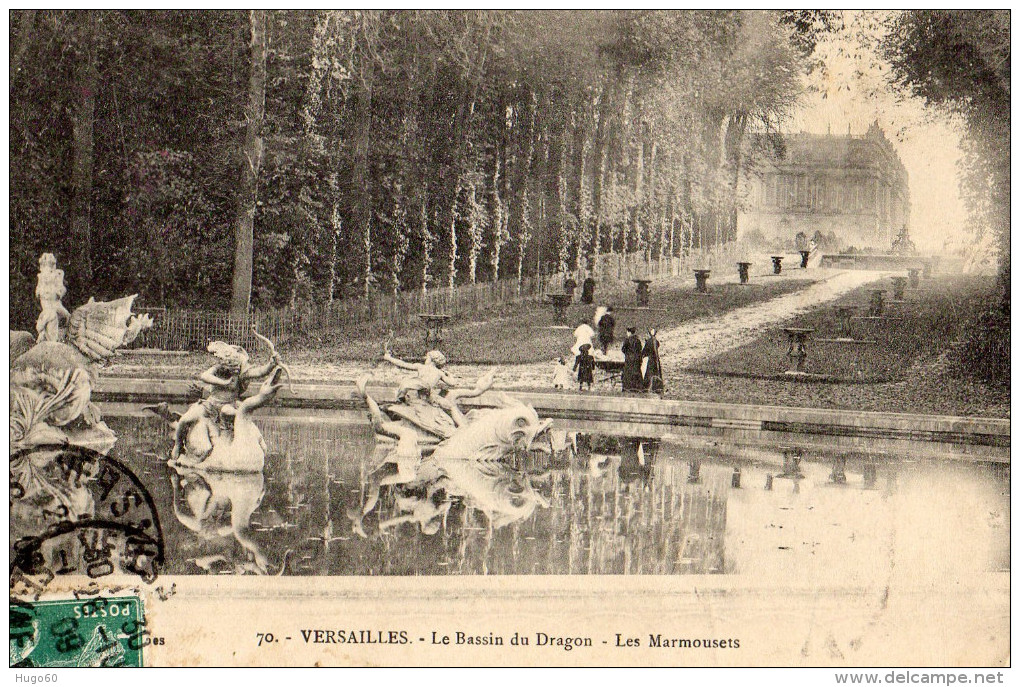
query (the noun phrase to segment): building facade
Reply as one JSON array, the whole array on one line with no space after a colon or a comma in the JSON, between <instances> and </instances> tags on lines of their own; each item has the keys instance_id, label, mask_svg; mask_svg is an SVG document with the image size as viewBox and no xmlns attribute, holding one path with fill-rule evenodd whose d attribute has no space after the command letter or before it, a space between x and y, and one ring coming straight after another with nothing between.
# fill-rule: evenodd
<instances>
[{"instance_id":1,"label":"building facade","mask_svg":"<svg viewBox=\"0 0 1020 687\"><path fill-rule=\"evenodd\" d=\"M793 247L798 232L812 238L819 230L823 235L834 234L841 249L852 246L880 251L889 250L893 242L909 222L909 202L908 179L904 164L876 121L863 136L798 134L785 137L785 155L765 162L749 178L744 210L738 216L738 237L762 241L777 248Z\"/></svg>"}]
</instances>

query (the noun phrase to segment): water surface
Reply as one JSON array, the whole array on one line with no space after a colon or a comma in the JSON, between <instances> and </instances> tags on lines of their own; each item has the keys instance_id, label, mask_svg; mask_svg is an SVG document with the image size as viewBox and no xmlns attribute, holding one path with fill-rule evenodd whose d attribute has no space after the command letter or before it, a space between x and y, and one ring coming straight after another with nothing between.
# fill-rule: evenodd
<instances>
[{"instance_id":1,"label":"water surface","mask_svg":"<svg viewBox=\"0 0 1020 687\"><path fill-rule=\"evenodd\" d=\"M169 432L159 419L107 418L120 438L112 454L137 474L155 501L166 542L167 574L404 575L497 574L729 574L835 578L865 583L897 572L944 579L1009 568L1009 469L1007 465L939 462L863 454L803 454L795 470L778 447L708 451L677 440L638 439L557 431L552 454L535 454L496 464L459 463L444 466L435 477L412 486L383 486L376 506L358 523L387 447L377 445L368 425L259 418L270 453L262 475L230 475L171 469L159 458L169 450Z\"/></svg>"}]
</instances>

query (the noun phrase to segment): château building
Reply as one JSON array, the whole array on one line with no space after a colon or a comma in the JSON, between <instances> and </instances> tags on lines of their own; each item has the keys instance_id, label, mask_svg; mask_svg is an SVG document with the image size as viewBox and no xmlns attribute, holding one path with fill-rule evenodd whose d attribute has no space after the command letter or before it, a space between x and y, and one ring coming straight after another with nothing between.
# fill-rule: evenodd
<instances>
[{"instance_id":1,"label":"ch\u00e2teau building","mask_svg":"<svg viewBox=\"0 0 1020 687\"><path fill-rule=\"evenodd\" d=\"M784 137L785 153L763 162L750 177L744 209L738 216L738 236L761 239L777 248L793 246L797 234L802 232L810 239L818 230L824 234L834 233L841 248L850 246L887 250L909 221L909 198L907 174L903 164L881 127L875 121L864 135L796 134Z\"/></svg>"}]
</instances>

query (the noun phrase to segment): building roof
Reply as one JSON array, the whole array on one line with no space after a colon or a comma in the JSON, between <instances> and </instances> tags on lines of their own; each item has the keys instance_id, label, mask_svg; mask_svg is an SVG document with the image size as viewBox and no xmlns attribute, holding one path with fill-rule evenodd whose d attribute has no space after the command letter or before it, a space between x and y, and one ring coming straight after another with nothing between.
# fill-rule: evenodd
<instances>
[{"instance_id":1,"label":"building roof","mask_svg":"<svg viewBox=\"0 0 1020 687\"><path fill-rule=\"evenodd\" d=\"M842 135L799 133L783 135L777 152L770 161L771 165L787 171L828 168L873 170L885 174L906 186L907 178L905 167L881 128L876 121L864 135Z\"/></svg>"}]
</instances>

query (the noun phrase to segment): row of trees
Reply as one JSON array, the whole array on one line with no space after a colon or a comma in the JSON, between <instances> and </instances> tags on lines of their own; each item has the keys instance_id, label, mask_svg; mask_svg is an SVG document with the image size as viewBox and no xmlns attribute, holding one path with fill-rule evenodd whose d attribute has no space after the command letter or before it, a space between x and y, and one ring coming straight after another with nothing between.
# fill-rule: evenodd
<instances>
[{"instance_id":1,"label":"row of trees","mask_svg":"<svg viewBox=\"0 0 1020 687\"><path fill-rule=\"evenodd\" d=\"M935 10L917 10L895 14L886 24L887 36L880 47L892 65L897 83L904 90L925 100L929 106L958 116L964 125L963 160L959 173L962 195L967 208L972 232L979 238L988 231L997 238L999 250L999 275L1007 311L1009 302L1010 246L1009 204L1010 194L1010 15L1008 10L965 11Z\"/></svg>"},{"instance_id":2,"label":"row of trees","mask_svg":"<svg viewBox=\"0 0 1020 687\"><path fill-rule=\"evenodd\" d=\"M972 232L977 239L986 233L994 236L998 249L998 297L992 307L978 317L958 360L963 371L1004 387L1010 385L1010 200L1011 178L1010 151L1010 65L1011 51L1010 12L1006 10L917 10L895 14L887 24L887 35L881 46L901 88L924 99L932 107L956 114L964 124L963 160L959 170L962 195L967 208Z\"/></svg>"},{"instance_id":3,"label":"row of trees","mask_svg":"<svg viewBox=\"0 0 1020 687\"><path fill-rule=\"evenodd\" d=\"M36 311L30 302L37 255L50 250L68 270L70 301L137 291L148 304L248 307L340 298L584 268L589 260L610 251L654 258L733 237L740 182L767 136L795 101L817 17L796 12L496 11L253 11L248 12L28 11L11 14L11 151L12 317Z\"/></svg>"}]
</instances>

